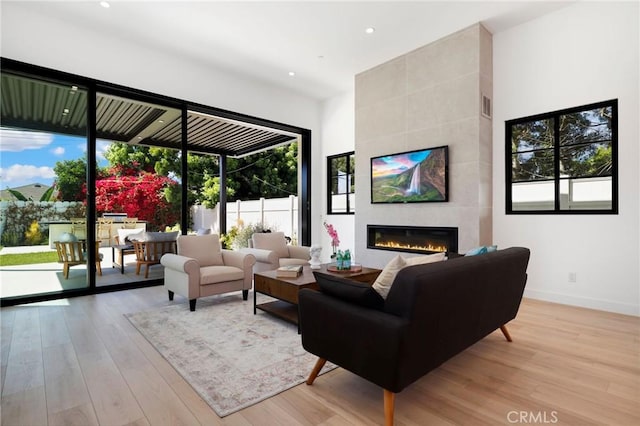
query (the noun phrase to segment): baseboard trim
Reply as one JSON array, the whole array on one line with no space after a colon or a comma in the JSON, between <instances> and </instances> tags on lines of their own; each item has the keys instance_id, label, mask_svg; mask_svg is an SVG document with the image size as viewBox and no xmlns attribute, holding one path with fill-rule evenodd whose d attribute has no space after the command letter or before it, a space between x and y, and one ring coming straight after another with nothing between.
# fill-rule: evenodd
<instances>
[{"instance_id":1,"label":"baseboard trim","mask_svg":"<svg viewBox=\"0 0 640 426\"><path fill-rule=\"evenodd\" d=\"M640 304L623 303L606 300L596 299L584 297L580 297L558 293L525 289L524 296L533 299L541 300L569 305L582 307L640 317Z\"/></svg>"}]
</instances>

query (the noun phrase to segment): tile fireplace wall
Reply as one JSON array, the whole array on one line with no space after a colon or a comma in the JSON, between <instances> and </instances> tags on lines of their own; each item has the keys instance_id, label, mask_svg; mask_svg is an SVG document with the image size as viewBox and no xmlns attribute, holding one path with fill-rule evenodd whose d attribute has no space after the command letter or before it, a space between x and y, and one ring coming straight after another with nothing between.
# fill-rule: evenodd
<instances>
[{"instance_id":1,"label":"tile fireplace wall","mask_svg":"<svg viewBox=\"0 0 640 426\"><path fill-rule=\"evenodd\" d=\"M492 243L492 120L480 114L482 94L492 99L492 36L482 25L476 24L357 75L355 85L356 212L355 248L359 259L373 265L383 266L395 253L367 248L367 224L406 226L425 226L458 227L458 247L461 252L478 245ZM443 145L449 145L449 187L450 201L445 203L371 204L370 193L370 157Z\"/></svg>"}]
</instances>

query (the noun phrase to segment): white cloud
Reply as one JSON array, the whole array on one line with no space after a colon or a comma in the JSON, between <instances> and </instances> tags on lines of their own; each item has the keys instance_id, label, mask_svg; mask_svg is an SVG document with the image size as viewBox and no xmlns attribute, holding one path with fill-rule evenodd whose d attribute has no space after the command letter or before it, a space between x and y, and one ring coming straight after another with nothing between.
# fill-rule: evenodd
<instances>
[{"instance_id":1,"label":"white cloud","mask_svg":"<svg viewBox=\"0 0 640 426\"><path fill-rule=\"evenodd\" d=\"M14 164L6 169L0 168L0 178L4 184L6 182L20 182L26 180L38 180L39 178L46 179L52 179L56 177L53 168L45 166L37 167L38 166L28 165Z\"/></svg>"},{"instance_id":2,"label":"white cloud","mask_svg":"<svg viewBox=\"0 0 640 426\"><path fill-rule=\"evenodd\" d=\"M48 146L53 140L54 136L48 133L24 131L4 128L0 128L0 151L14 152L18 152L31 149L39 149Z\"/></svg>"},{"instance_id":3,"label":"white cloud","mask_svg":"<svg viewBox=\"0 0 640 426\"><path fill-rule=\"evenodd\" d=\"M98 161L106 160L105 156L104 155L107 150L112 143L111 141L103 140L97 140L96 143L96 157Z\"/></svg>"},{"instance_id":4,"label":"white cloud","mask_svg":"<svg viewBox=\"0 0 640 426\"><path fill-rule=\"evenodd\" d=\"M62 156L65 152L65 148L63 147L56 147L51 150L51 153L57 156Z\"/></svg>"}]
</instances>

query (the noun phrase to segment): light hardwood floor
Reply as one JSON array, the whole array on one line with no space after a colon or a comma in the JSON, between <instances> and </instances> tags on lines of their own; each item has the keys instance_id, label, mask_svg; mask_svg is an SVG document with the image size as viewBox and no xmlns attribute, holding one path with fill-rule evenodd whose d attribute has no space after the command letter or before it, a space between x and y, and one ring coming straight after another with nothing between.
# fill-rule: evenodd
<instances>
[{"instance_id":1,"label":"light hardwood floor","mask_svg":"<svg viewBox=\"0 0 640 426\"><path fill-rule=\"evenodd\" d=\"M382 389L342 369L337 369L316 379L312 387L303 384L221 420L122 315L168 304L166 293L160 285L155 287L76 298L36 305L26 305L1 309L2 425L218 425L344 425L381 424L383 419ZM499 330L431 372L396 396L396 425L488 425L521 423L588 425L595 424L640 425L640 318L524 299L518 317L508 326L514 342L507 343Z\"/></svg>"}]
</instances>

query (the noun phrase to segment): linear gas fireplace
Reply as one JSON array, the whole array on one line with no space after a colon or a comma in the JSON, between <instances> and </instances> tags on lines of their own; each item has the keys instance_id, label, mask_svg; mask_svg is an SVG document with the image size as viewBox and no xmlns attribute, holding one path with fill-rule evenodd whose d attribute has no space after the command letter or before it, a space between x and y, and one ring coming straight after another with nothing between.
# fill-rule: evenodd
<instances>
[{"instance_id":1,"label":"linear gas fireplace","mask_svg":"<svg viewBox=\"0 0 640 426\"><path fill-rule=\"evenodd\" d=\"M454 227L432 227L410 226L367 225L367 248L374 249L397 251L425 254L440 252L450 252L457 253L458 249L458 228Z\"/></svg>"}]
</instances>

